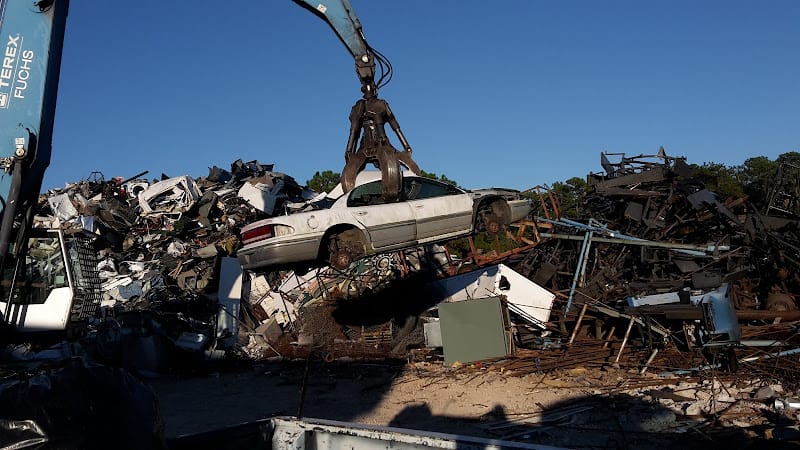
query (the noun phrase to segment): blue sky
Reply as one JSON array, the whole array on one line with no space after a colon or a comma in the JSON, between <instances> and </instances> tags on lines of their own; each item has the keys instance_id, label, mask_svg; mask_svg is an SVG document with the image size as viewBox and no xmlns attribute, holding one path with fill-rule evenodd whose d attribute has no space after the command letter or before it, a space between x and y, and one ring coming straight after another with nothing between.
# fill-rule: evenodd
<instances>
[{"instance_id":1,"label":"blue sky","mask_svg":"<svg viewBox=\"0 0 800 450\"><path fill-rule=\"evenodd\" d=\"M686 156L691 163L716 162L739 164L751 155L773 157L800 147L800 2L688 1L660 2L622 1L408 1L351 0L370 44L388 57L394 66L394 78L379 94L390 103L422 169L448 176L468 188L498 186L522 189L600 171L600 151L653 154L663 145L670 156ZM342 170L350 107L361 95L350 55L325 23L289 0L164 2L152 0L101 3L72 0L67 26L51 162L43 188L59 187L100 170L107 178L150 170L149 177L207 174L210 166L228 167L237 158L271 163L303 184L318 170Z\"/></svg>"}]
</instances>

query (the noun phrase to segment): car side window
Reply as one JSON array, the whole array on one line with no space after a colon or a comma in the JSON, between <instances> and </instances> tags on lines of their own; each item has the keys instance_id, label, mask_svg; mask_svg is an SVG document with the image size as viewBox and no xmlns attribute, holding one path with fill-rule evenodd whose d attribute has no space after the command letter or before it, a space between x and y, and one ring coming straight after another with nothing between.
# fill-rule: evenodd
<instances>
[{"instance_id":1,"label":"car side window","mask_svg":"<svg viewBox=\"0 0 800 450\"><path fill-rule=\"evenodd\" d=\"M355 188L351 191L347 201L347 206L350 207L384 204L382 186L382 182L379 180L362 185Z\"/></svg>"},{"instance_id":2,"label":"car side window","mask_svg":"<svg viewBox=\"0 0 800 450\"><path fill-rule=\"evenodd\" d=\"M415 200L438 197L462 193L455 186L424 178L406 178L404 181L404 192L406 200Z\"/></svg>"}]
</instances>

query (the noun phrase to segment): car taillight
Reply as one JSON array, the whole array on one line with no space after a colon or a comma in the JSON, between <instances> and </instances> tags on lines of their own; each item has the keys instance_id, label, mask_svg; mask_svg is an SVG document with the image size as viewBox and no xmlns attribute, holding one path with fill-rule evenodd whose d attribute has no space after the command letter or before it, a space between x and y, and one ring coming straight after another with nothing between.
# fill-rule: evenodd
<instances>
[{"instance_id":1,"label":"car taillight","mask_svg":"<svg viewBox=\"0 0 800 450\"><path fill-rule=\"evenodd\" d=\"M274 228L272 224L269 224L261 226L246 231L242 233L242 242L247 243L253 241L266 239L270 238L274 236Z\"/></svg>"}]
</instances>

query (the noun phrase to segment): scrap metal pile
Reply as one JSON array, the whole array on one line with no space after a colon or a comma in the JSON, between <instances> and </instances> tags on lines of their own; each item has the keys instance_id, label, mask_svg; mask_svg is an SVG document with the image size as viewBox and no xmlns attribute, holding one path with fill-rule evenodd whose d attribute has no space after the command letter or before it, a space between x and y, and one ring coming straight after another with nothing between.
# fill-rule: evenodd
<instances>
[{"instance_id":1,"label":"scrap metal pile","mask_svg":"<svg viewBox=\"0 0 800 450\"><path fill-rule=\"evenodd\" d=\"M434 245L368 257L343 270L325 266L306 273L285 272L243 272L235 254L240 245L240 231L244 225L267 217L324 207L323 195L298 184L291 176L273 170L272 165L236 160L228 170L213 166L206 177L177 176L148 181L142 173L129 178L105 180L101 174L42 194L34 225L94 235L103 298L98 319L91 323L88 337L92 352L101 362L118 364L139 373L154 373L196 365L204 360L241 357L251 360L319 354L327 358L341 355L377 358L406 355L406 335L414 335L418 315L436 303L435 296L418 296L415 303L403 299L420 285L443 276L454 267L444 246Z\"/></svg>"},{"instance_id":2,"label":"scrap metal pile","mask_svg":"<svg viewBox=\"0 0 800 450\"><path fill-rule=\"evenodd\" d=\"M169 366L173 357L202 352L218 347L217 341L236 330L219 322L226 317L217 294L221 268L226 260L235 260L240 228L251 221L286 212L295 207L307 207L317 194L300 185L290 176L273 170L272 165L236 160L228 171L217 166L210 168L208 176L195 179L189 176L169 177L165 175L151 181L143 178L147 171L125 180L120 177L106 181L101 174L93 173L91 178L48 191L41 196L35 226L88 232L96 236L95 243L99 263L97 267L102 283L102 321L97 322L97 350L101 358L144 370L157 371Z\"/></svg>"},{"instance_id":3,"label":"scrap metal pile","mask_svg":"<svg viewBox=\"0 0 800 450\"><path fill-rule=\"evenodd\" d=\"M121 351L120 330L144 328L174 349L208 355L219 349L251 359L318 355L328 360L344 356L360 358L432 358L443 354L446 364L522 356L521 348L540 353L536 358L551 363L517 367L564 368L593 358L594 363L635 366L636 370L658 367L675 374L710 367L734 371L743 364L786 384L794 363L779 357L795 348L798 312L795 297L800 288L800 246L796 219L749 203L746 198L723 199L707 189L682 158L669 157L662 151L657 155L625 158L614 164L602 154L603 174L588 174L588 192L580 217L562 218L552 195L539 195L544 207L537 215L504 231L517 247L506 252L473 253L457 260L448 250L447 243L367 257L342 270L324 266L306 273L281 271L241 274L235 259L240 227L259 218L311 208L317 195L268 165L235 161L229 171L213 167L206 178L167 177L151 183L141 179L85 180L42 195L40 226L81 228L96 234L106 316L113 318L99 324L97 352L111 360L137 351ZM550 357L588 338L604 349L575 356ZM157 370L171 363L171 354L128 363ZM142 353L159 353L151 341Z\"/></svg>"},{"instance_id":4,"label":"scrap metal pile","mask_svg":"<svg viewBox=\"0 0 800 450\"><path fill-rule=\"evenodd\" d=\"M795 297L800 293L800 258L796 218L788 214L777 215L777 209L750 203L747 198L722 198L706 189L683 158L668 157L662 150L657 155L623 156L613 164L606 154L601 155L603 174L589 174L583 214L579 221L557 216L544 209L537 223L540 243L513 266L518 272L559 295L554 310L553 335L571 343L578 337L593 339L608 349L602 362L619 364L626 359L626 352L637 350L642 353L629 362L640 371L654 366L666 375L693 374L712 368L761 376L795 387L798 364L791 356L798 348L797 321L800 317ZM556 362L560 367L569 366L568 358Z\"/></svg>"},{"instance_id":5,"label":"scrap metal pile","mask_svg":"<svg viewBox=\"0 0 800 450\"><path fill-rule=\"evenodd\" d=\"M206 177L166 177L151 182L141 178L81 181L41 195L38 226L87 231L95 235L103 295L101 315L92 325L92 353L103 362L118 364L143 375L225 358L259 361L270 359L407 359L414 370L448 372L445 376L488 369L507 376L567 377L582 370L608 370L629 375L610 379L609 393L656 387L669 390L688 382L697 384L694 400L673 405L684 414L716 414L740 400L729 398L734 390L750 399L759 390L758 402L773 401L791 411L795 406L785 393L797 390L800 312L795 299L800 290L800 237L788 171L774 185L768 205L751 204L747 198L721 198L707 189L682 158L671 158L662 151L658 155L625 157L614 163L602 154L603 174L588 174L588 192L578 215L565 218L552 191L538 194L542 209L485 240L499 247L479 249L470 237L468 254L457 257L448 248L464 248L464 243L448 242L362 258L343 270L325 266L309 271L243 271L236 257L241 226L262 218L314 208L321 197L268 165L235 161L229 171L213 166ZM727 397L714 394L710 403L699 386L719 386L722 381Z\"/></svg>"}]
</instances>

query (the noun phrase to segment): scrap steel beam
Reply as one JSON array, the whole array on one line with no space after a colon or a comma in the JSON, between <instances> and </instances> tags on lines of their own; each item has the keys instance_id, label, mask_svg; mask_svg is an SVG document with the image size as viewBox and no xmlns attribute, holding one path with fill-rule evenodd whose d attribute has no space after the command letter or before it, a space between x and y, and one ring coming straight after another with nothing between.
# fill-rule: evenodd
<instances>
[{"instance_id":1,"label":"scrap steel beam","mask_svg":"<svg viewBox=\"0 0 800 450\"><path fill-rule=\"evenodd\" d=\"M721 251L726 251L730 250L730 246L702 245L682 244L678 243L660 242L647 240L612 238L614 237L593 237L592 242L619 244L662 248L684 252L701 252L697 254L691 253L694 256L706 256ZM581 236L557 233L541 233L542 238L550 238L566 240L583 241L585 237Z\"/></svg>"},{"instance_id":2,"label":"scrap steel beam","mask_svg":"<svg viewBox=\"0 0 800 450\"><path fill-rule=\"evenodd\" d=\"M585 275L586 264L593 237L594 231L590 229L584 236L582 240L583 242L578 262L573 279L568 300L564 310L566 314L569 310L573 301L575 292L577 288L579 281L582 282Z\"/></svg>"}]
</instances>

